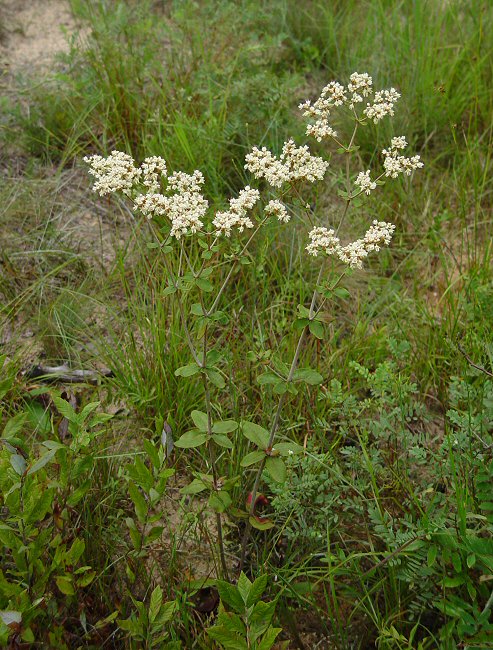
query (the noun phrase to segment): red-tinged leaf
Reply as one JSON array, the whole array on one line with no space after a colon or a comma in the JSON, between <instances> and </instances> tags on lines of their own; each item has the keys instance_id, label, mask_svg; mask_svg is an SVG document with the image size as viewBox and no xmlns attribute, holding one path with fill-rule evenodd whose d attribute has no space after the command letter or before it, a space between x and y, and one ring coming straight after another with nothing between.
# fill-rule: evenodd
<instances>
[{"instance_id":1,"label":"red-tinged leaf","mask_svg":"<svg viewBox=\"0 0 493 650\"><path fill-rule=\"evenodd\" d=\"M275 524L271 520L267 518L263 518L256 516L250 516L249 519L251 526L259 530L267 530L273 528Z\"/></svg>"},{"instance_id":2,"label":"red-tinged leaf","mask_svg":"<svg viewBox=\"0 0 493 650\"><path fill-rule=\"evenodd\" d=\"M269 505L269 501L268 500L265 496L264 494L258 493L255 500L255 509L259 506L265 506ZM252 497L252 493L250 492L247 497L246 502L246 506L248 509L251 507Z\"/></svg>"}]
</instances>

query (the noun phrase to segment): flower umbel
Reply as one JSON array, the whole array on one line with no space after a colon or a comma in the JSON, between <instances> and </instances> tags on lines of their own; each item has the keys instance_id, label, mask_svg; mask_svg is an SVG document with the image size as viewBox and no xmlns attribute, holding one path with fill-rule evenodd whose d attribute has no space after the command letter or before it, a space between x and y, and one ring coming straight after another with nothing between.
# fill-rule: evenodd
<instances>
[{"instance_id":1,"label":"flower umbel","mask_svg":"<svg viewBox=\"0 0 493 650\"><path fill-rule=\"evenodd\" d=\"M84 161L90 165L89 173L97 179L93 185L93 190L97 192L102 196L119 191L126 195L130 195L132 189L135 183L139 181L142 170L135 167L133 158L126 153L114 150L107 158L97 155L88 156L84 157Z\"/></svg>"},{"instance_id":2,"label":"flower umbel","mask_svg":"<svg viewBox=\"0 0 493 650\"><path fill-rule=\"evenodd\" d=\"M247 154L245 168L251 172L257 179L264 178L273 187L281 187L286 181L305 180L312 182L323 179L329 163L320 158L311 155L307 146L296 147L295 142L291 139L285 142L279 159L264 147L260 149L254 147L251 152Z\"/></svg>"},{"instance_id":3,"label":"flower umbel","mask_svg":"<svg viewBox=\"0 0 493 650\"><path fill-rule=\"evenodd\" d=\"M364 191L369 196L370 192L376 188L376 183L370 179L370 169L365 172L360 172L357 177L355 181L355 185L359 187L361 191Z\"/></svg>"},{"instance_id":4,"label":"flower umbel","mask_svg":"<svg viewBox=\"0 0 493 650\"><path fill-rule=\"evenodd\" d=\"M237 227L240 234L246 228L253 228L254 224L247 215L247 211L253 208L260 196L260 192L247 186L239 193L238 198L230 199L230 210L216 213L213 223L216 229L216 236L223 235L230 238L233 227Z\"/></svg>"},{"instance_id":5,"label":"flower umbel","mask_svg":"<svg viewBox=\"0 0 493 650\"><path fill-rule=\"evenodd\" d=\"M271 200L264 208L266 214L276 216L280 222L288 223L290 220L290 215L288 214L286 206L282 202L278 200Z\"/></svg>"},{"instance_id":6,"label":"flower umbel","mask_svg":"<svg viewBox=\"0 0 493 650\"><path fill-rule=\"evenodd\" d=\"M400 155L399 151L405 148L407 144L405 137L401 136L392 138L390 148L382 150L382 154L384 157L384 161L383 165L385 170L385 176L395 178L402 173L409 175L415 170L424 166L420 159L419 154L408 158L404 156Z\"/></svg>"},{"instance_id":7,"label":"flower umbel","mask_svg":"<svg viewBox=\"0 0 493 650\"><path fill-rule=\"evenodd\" d=\"M310 242L306 248L307 252L313 256L317 256L319 252L323 252L328 255L335 255L343 262L351 268L362 268L363 260L368 256L369 252L375 251L379 251L382 245L389 245L393 234L395 230L395 225L385 222L380 222L374 220L371 227L368 229L363 238L350 243L343 247L340 242L333 229L329 229L322 227L315 227L309 234Z\"/></svg>"}]
</instances>

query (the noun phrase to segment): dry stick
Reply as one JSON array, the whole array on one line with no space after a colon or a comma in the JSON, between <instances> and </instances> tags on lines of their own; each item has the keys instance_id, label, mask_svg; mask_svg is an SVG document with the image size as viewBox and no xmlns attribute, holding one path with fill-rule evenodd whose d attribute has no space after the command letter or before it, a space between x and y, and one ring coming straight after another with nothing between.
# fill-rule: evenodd
<instances>
[{"instance_id":1,"label":"dry stick","mask_svg":"<svg viewBox=\"0 0 493 650\"><path fill-rule=\"evenodd\" d=\"M493 377L493 373L482 366L479 365L475 363L472 359L465 351L457 341L457 346L459 350L471 366L487 375L487 376L492 377Z\"/></svg>"}]
</instances>

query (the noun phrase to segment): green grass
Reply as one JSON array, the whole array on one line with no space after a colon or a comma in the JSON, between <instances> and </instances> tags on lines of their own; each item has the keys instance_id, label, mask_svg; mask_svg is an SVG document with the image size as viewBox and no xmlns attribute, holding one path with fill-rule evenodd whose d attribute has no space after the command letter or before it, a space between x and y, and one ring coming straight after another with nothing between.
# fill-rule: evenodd
<instances>
[{"instance_id":1,"label":"green grass","mask_svg":"<svg viewBox=\"0 0 493 650\"><path fill-rule=\"evenodd\" d=\"M263 489L270 502L264 513L276 517L276 528L253 534L246 569L252 577L268 572L270 598L279 597L276 618L290 647L387 648L488 648L491 642L491 488L484 477L492 463L493 397L493 276L492 253L493 9L488 2L359 0L331 1L162 2L72 0L72 10L86 28L83 47L73 47L45 85L29 78L12 80L11 94L23 100L7 102L1 127L3 177L0 183L0 354L7 355L0 385L2 426L11 417L25 412L24 453L37 456L42 439L59 438L60 412L21 372L37 362L112 369L113 376L96 387L59 387L77 395L81 405L101 399L101 409L117 413L90 446L91 463L68 485L54 464L39 481L60 491L40 528L52 526L64 543L78 536L86 543L81 562L96 570L93 582L74 596L58 592L54 576L31 627L38 642L56 647L151 647L131 642L115 622L129 617L158 583L178 603L169 638L187 648L214 648L204 629L214 623L196 605L193 580L214 548L205 500L181 496L178 490L209 463L201 451L176 449L171 462L176 471L160 504L166 531L140 555L132 547L127 519L136 516L124 477L131 462L143 454L143 439L159 442L165 420L177 438L190 427L190 411L204 408L203 387L173 374L191 360L176 305L167 292L166 271L144 224L135 221L120 204L93 196L81 160L84 155L123 149L137 158L162 154L171 170L203 170L207 197L216 210L249 181L243 157L254 144L279 152L286 137L305 138L295 106L334 77L344 81L353 70L370 72L378 86L395 85L402 94L393 125L365 128L358 153L362 170L374 163L373 152L402 132L426 165L413 179L394 182L348 215L348 231L360 233L370 218L398 225L391 249L370 262L370 271L347 279L352 298L330 303L325 311L329 341L309 340L303 348L303 365L317 367L324 376L323 388L306 390L288 401L282 413L282 431L307 448L301 460L293 459L283 488L269 480ZM302 224L295 218L288 228L266 228L254 247L254 263L237 270L221 304L235 324L231 331L217 328L217 346L223 351L226 386L215 406L217 417L258 419L274 411L278 398L255 383L270 354L291 360L297 341L289 326L297 305L309 302L318 267L305 257ZM235 432L233 456L219 455L220 475L243 474L232 494L235 507L242 508L255 471L239 467L249 443ZM314 188L313 210L317 218L335 212L334 192L341 156L333 153L327 181ZM0 580L0 610L14 610L24 596L5 596L1 575L15 580L11 556L5 552ZM244 523L231 516L226 526L227 552L235 567ZM12 507L4 478L0 480L1 513ZM84 485L84 501L68 508L63 500ZM314 151L327 153L321 144L309 143ZM4 445L0 457L10 467Z\"/></svg>"}]
</instances>

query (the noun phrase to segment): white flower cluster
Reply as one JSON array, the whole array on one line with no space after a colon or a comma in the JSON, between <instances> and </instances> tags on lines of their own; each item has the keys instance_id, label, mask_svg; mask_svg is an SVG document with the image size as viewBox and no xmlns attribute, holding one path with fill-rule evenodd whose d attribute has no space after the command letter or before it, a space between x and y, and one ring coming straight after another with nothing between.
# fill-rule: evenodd
<instances>
[{"instance_id":1,"label":"white flower cluster","mask_svg":"<svg viewBox=\"0 0 493 650\"><path fill-rule=\"evenodd\" d=\"M407 145L406 139L402 136L392 138L390 149L384 149L382 153L384 157L384 161L383 165L385 170L385 176L395 178L402 173L409 175L415 170L424 166L420 159L419 154L408 158L400 154L400 150L404 149Z\"/></svg>"},{"instance_id":2,"label":"white flower cluster","mask_svg":"<svg viewBox=\"0 0 493 650\"><path fill-rule=\"evenodd\" d=\"M284 182L304 179L312 182L323 179L329 163L320 158L311 155L308 146L296 147L295 142L291 139L285 142L279 159L264 147L260 149L254 147L251 152L247 154L245 168L251 172L257 179L265 178L272 187L280 187Z\"/></svg>"},{"instance_id":3,"label":"white flower cluster","mask_svg":"<svg viewBox=\"0 0 493 650\"><path fill-rule=\"evenodd\" d=\"M266 214L276 216L280 222L288 223L290 220L290 215L288 214L286 206L282 202L278 200L272 200L267 203L264 209Z\"/></svg>"},{"instance_id":4,"label":"white flower cluster","mask_svg":"<svg viewBox=\"0 0 493 650\"><path fill-rule=\"evenodd\" d=\"M114 151L107 158L97 155L88 156L84 157L84 161L90 165L89 173L97 179L92 188L102 196L115 192L120 191L129 196L134 184L139 181L142 170L135 167L133 158L124 152Z\"/></svg>"},{"instance_id":5,"label":"white flower cluster","mask_svg":"<svg viewBox=\"0 0 493 650\"><path fill-rule=\"evenodd\" d=\"M322 227L314 227L309 234L310 242L306 248L307 252L312 256L317 257L319 252L324 251L328 256L335 253L337 254L340 248L340 240L335 234L335 230Z\"/></svg>"},{"instance_id":6,"label":"white flower cluster","mask_svg":"<svg viewBox=\"0 0 493 650\"><path fill-rule=\"evenodd\" d=\"M364 109L363 113L376 124L387 115L394 116L394 104L401 96L393 87L389 90L383 90L375 93L373 105L368 103L366 108Z\"/></svg>"},{"instance_id":7,"label":"white flower cluster","mask_svg":"<svg viewBox=\"0 0 493 650\"><path fill-rule=\"evenodd\" d=\"M313 228L309 235L310 242L306 248L307 252L313 256L317 256L319 252L323 251L328 255L334 254L343 262L351 268L362 268L363 261L371 251L379 251L382 245L389 245L396 226L386 222L379 222L375 220L362 239L357 240L345 246L341 246L340 241L333 229L329 229L322 227L317 227Z\"/></svg>"},{"instance_id":8,"label":"white flower cluster","mask_svg":"<svg viewBox=\"0 0 493 650\"><path fill-rule=\"evenodd\" d=\"M373 82L372 77L367 74L369 73L360 73L356 72L350 75L350 82L348 85L348 91L351 95L349 102L349 108L353 109L356 103L362 103L364 97L369 96L373 91Z\"/></svg>"},{"instance_id":9,"label":"white flower cluster","mask_svg":"<svg viewBox=\"0 0 493 650\"><path fill-rule=\"evenodd\" d=\"M238 198L229 200L230 206L229 211L221 212L216 213L213 223L216 229L216 236L224 235L229 238L233 227L237 227L240 233L246 228L253 228L254 224L247 215L247 210L252 209L260 197L260 192L247 186L239 193Z\"/></svg>"},{"instance_id":10,"label":"white flower cluster","mask_svg":"<svg viewBox=\"0 0 493 650\"><path fill-rule=\"evenodd\" d=\"M355 181L355 185L359 187L361 191L364 191L369 196L370 192L376 188L376 182L372 181L370 175L370 169L365 172L360 172L357 177Z\"/></svg>"},{"instance_id":11,"label":"white flower cluster","mask_svg":"<svg viewBox=\"0 0 493 650\"><path fill-rule=\"evenodd\" d=\"M159 192L162 180L166 179L167 175L166 163L163 158L156 156L146 158L140 168L136 167L132 157L122 152L114 151L106 158L96 155L83 158L90 166L89 173L97 178L92 188L102 195L121 191L129 197L141 181L147 192L136 194L133 207L149 219L155 216L166 216L171 222L170 235L178 239L185 234L197 232L203 225L202 219L207 211L208 203L201 193L201 187L205 179L199 170L190 175L183 172L175 172L167 178L167 191L172 194L163 194Z\"/></svg>"},{"instance_id":12,"label":"white flower cluster","mask_svg":"<svg viewBox=\"0 0 493 650\"><path fill-rule=\"evenodd\" d=\"M139 211L149 219L155 216L166 216L171 222L171 228L170 235L178 239L183 235L197 232L203 225L202 219L206 212L208 207L208 201L198 192L194 192L186 191L167 196L157 193L140 194L135 197L134 202L134 208Z\"/></svg>"},{"instance_id":13,"label":"white flower cluster","mask_svg":"<svg viewBox=\"0 0 493 650\"><path fill-rule=\"evenodd\" d=\"M160 182L159 177L166 178L167 172L166 162L159 156L145 158L141 166L143 183L147 188L148 186L150 192L157 192L160 187Z\"/></svg>"},{"instance_id":14,"label":"white flower cluster","mask_svg":"<svg viewBox=\"0 0 493 650\"><path fill-rule=\"evenodd\" d=\"M203 174L198 169L190 175L180 171L175 172L168 177L168 186L171 190L182 193L184 192L197 193L201 191L201 187L205 181Z\"/></svg>"},{"instance_id":15,"label":"white flower cluster","mask_svg":"<svg viewBox=\"0 0 493 650\"><path fill-rule=\"evenodd\" d=\"M337 133L329 123L330 112L333 108L344 105L352 110L366 98L373 94L373 79L368 73L353 72L350 76L350 81L346 88L338 82L332 81L323 89L319 98L313 104L309 99L298 106L305 116L316 120L307 126L306 134L315 137L319 142L323 139L329 137L338 138ZM368 103L362 114L376 123L386 115L394 115L394 105L400 95L393 87L388 90L383 90L376 92L373 98L373 103Z\"/></svg>"}]
</instances>

